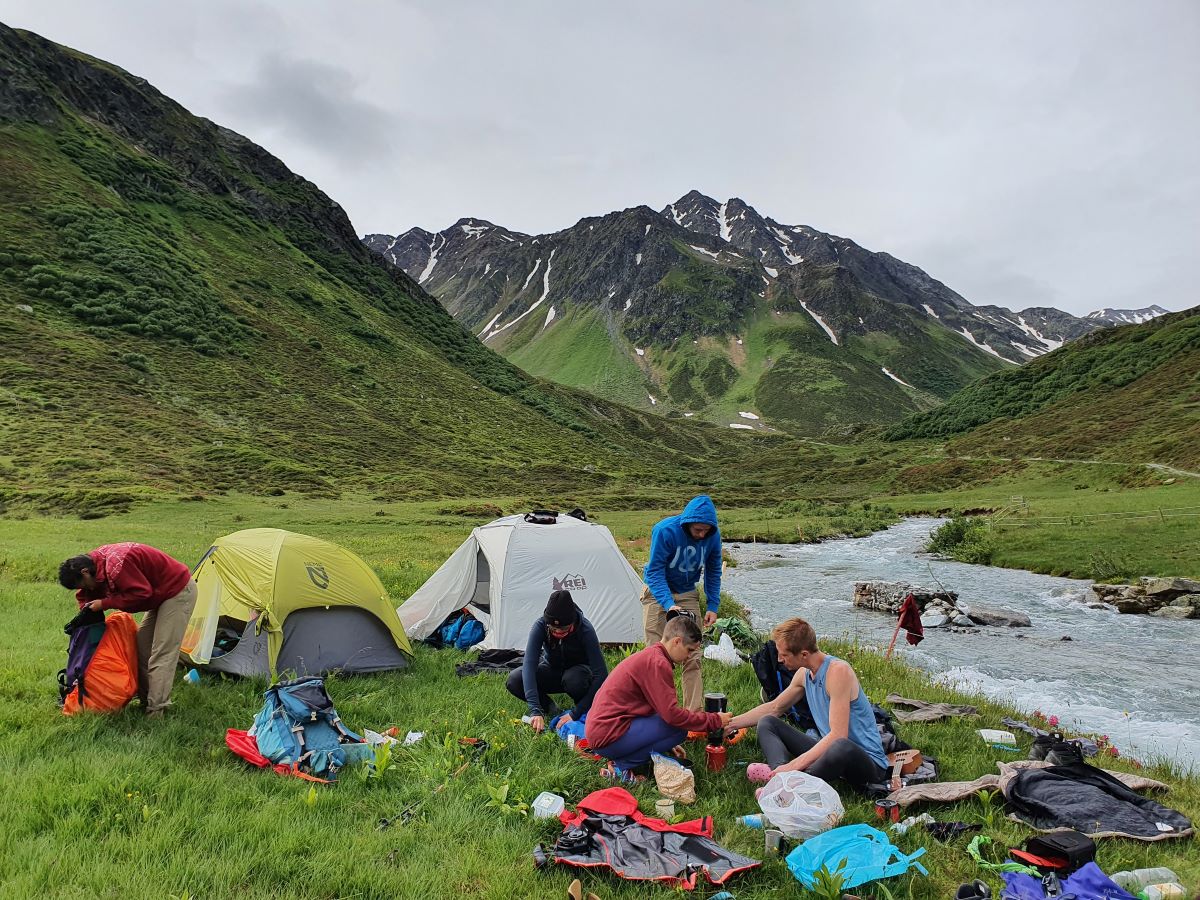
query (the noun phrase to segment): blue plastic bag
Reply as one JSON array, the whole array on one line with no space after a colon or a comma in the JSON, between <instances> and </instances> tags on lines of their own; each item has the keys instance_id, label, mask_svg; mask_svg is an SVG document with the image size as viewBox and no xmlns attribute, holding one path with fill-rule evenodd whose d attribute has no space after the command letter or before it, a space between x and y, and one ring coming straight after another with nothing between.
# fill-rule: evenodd
<instances>
[{"instance_id":1,"label":"blue plastic bag","mask_svg":"<svg viewBox=\"0 0 1200 900\"><path fill-rule=\"evenodd\" d=\"M823 868L832 873L840 871L843 889L850 889L868 882L903 874L913 867L926 876L927 871L916 859L925 853L924 847L907 856L894 846L884 833L865 825L850 825L832 829L807 840L789 853L786 860L789 870L805 887L811 889L816 881L815 874Z\"/></svg>"}]
</instances>

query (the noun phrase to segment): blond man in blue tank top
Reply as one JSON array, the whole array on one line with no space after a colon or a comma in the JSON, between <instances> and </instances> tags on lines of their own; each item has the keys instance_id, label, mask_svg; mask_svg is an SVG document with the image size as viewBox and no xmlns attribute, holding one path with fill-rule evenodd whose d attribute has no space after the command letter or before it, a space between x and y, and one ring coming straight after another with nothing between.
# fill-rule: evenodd
<instances>
[{"instance_id":1,"label":"blond man in blue tank top","mask_svg":"<svg viewBox=\"0 0 1200 900\"><path fill-rule=\"evenodd\" d=\"M757 726L759 744L773 772L805 771L828 782L839 778L856 788L887 781L887 761L872 709L852 667L846 662L819 650L814 630L804 619L794 618L778 624L772 633L780 665L796 672L790 684L775 698L731 719L729 729ZM814 737L794 728L780 717L805 698L820 736Z\"/></svg>"}]
</instances>

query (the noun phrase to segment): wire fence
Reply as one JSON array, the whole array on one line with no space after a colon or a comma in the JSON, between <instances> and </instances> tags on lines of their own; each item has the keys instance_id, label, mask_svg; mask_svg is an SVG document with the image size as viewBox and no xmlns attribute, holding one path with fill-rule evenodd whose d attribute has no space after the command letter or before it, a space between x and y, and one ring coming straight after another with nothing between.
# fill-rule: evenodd
<instances>
[{"instance_id":1,"label":"wire fence","mask_svg":"<svg viewBox=\"0 0 1200 900\"><path fill-rule=\"evenodd\" d=\"M1138 510L1131 510L1095 513L1076 513L1053 515L1025 515L1010 505L995 512L988 517L988 527L1030 527L1056 525L1074 526L1116 521L1159 520L1164 522L1169 519L1200 518L1200 506L1168 507ZM1021 509L1028 508L1023 505Z\"/></svg>"}]
</instances>

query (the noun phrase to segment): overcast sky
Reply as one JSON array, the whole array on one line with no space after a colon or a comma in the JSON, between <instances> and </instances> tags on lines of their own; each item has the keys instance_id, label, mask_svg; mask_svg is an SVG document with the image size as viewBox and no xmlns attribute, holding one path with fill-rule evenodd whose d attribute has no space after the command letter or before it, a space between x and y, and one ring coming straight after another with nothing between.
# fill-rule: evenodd
<instances>
[{"instance_id":1,"label":"overcast sky","mask_svg":"<svg viewBox=\"0 0 1200 900\"><path fill-rule=\"evenodd\" d=\"M783 223L811 225L917 264L973 302L1009 306L1052 305L1078 314L1104 306L1188 308L1200 302L1194 283L1200 228L1200 6L1196 0L1035 0L692 2L524 2L303 2L0 0L0 20L98 56L145 78L185 107L251 137L343 204L359 233L397 233L417 224L434 232L469 214L527 232L555 231L584 217L644 203L658 209L694 188L721 200L735 195Z\"/></svg>"}]
</instances>

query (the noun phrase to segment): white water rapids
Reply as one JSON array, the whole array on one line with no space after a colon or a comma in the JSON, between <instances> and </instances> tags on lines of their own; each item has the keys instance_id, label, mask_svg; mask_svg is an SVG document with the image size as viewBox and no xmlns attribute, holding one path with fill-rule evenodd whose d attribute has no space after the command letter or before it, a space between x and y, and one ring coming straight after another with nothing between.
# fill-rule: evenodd
<instances>
[{"instance_id":1,"label":"white water rapids","mask_svg":"<svg viewBox=\"0 0 1200 900\"><path fill-rule=\"evenodd\" d=\"M793 614L809 619L819 635L842 636L885 648L897 623L891 615L854 608L851 602L854 581L899 581L957 592L965 603L1023 611L1032 619L1032 628L983 627L975 635L930 628L923 642L911 648L901 634L896 651L902 659L934 674L935 680L1010 703L1022 711L1057 715L1064 729L1107 735L1120 751L1144 760L1169 757L1185 768L1200 769L1200 706L1196 691L1200 638L1200 620L1175 621L1087 608L1090 582L941 560L920 553L929 535L941 519L913 518L869 537L803 545L725 544L738 565L725 570L723 588L749 608L755 625L764 630ZM999 723L981 723L981 727L998 727Z\"/></svg>"}]
</instances>

